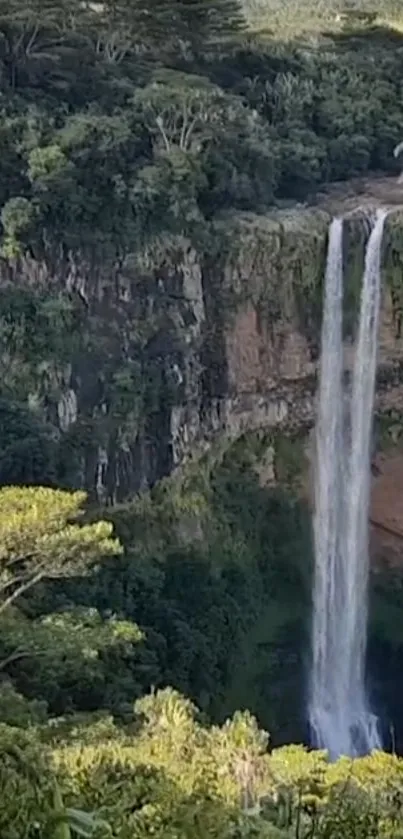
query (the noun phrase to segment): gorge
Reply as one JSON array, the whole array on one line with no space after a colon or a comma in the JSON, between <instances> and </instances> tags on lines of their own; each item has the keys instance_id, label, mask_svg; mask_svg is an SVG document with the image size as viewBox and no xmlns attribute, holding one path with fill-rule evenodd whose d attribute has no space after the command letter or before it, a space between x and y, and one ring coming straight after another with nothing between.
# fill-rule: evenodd
<instances>
[{"instance_id":1,"label":"gorge","mask_svg":"<svg viewBox=\"0 0 403 839\"><path fill-rule=\"evenodd\" d=\"M80 600L102 610L107 603L154 630L149 655L169 680L217 720L241 707L252 707L277 743L310 739L306 729L308 653L310 644L312 570L311 519L313 445L323 292L329 229L333 216L343 216L343 352L347 378L351 375L365 251L376 206L393 207L385 223L382 252L382 299L379 324L372 486L377 496L370 542L371 566L368 658L374 709L387 727L393 722L397 744L403 743L396 676L403 639L393 614L399 611L402 542L395 533L400 495L391 485L399 453L403 404L400 276L402 271L400 193L393 178L357 182L329 191L308 205L275 210L264 214L234 213L217 221L208 255L180 236L167 247L117 265L87 261L72 253L66 262L36 261L27 255L2 265L2 311L12 306L13 324L3 318L3 396L13 393L12 411L6 397L0 406L3 433L0 466L4 482L57 481L58 486L85 488L95 506L106 506L131 558L106 567L89 589L80 581ZM164 586L163 605L136 597L145 585ZM185 626L190 649L180 640ZM217 672L222 688L216 691Z\"/></svg>"}]
</instances>

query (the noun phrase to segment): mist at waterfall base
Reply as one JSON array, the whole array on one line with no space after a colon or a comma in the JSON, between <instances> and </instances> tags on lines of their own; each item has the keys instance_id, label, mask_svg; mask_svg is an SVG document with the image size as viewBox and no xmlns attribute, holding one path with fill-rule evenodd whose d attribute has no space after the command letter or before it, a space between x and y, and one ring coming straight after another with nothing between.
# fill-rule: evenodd
<instances>
[{"instance_id":1,"label":"mist at waterfall base","mask_svg":"<svg viewBox=\"0 0 403 839\"><path fill-rule=\"evenodd\" d=\"M315 546L315 573L313 599L312 653L310 690L309 721L315 747L327 749L332 760L341 755L358 756L382 747L377 718L371 713L365 687L365 674L369 561L368 545L369 535L370 464L372 424L374 401L380 292L381 247L386 212L378 211L366 248L357 339L351 393L347 393L343 384L343 220L334 218L330 228L325 282L318 412L316 434L314 538Z\"/></svg>"}]
</instances>

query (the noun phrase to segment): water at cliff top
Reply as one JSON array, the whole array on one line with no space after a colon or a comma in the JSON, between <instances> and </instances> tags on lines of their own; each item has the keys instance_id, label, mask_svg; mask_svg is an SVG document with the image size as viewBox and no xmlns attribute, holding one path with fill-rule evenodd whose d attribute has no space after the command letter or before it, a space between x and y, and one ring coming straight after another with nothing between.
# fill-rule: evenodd
<instances>
[{"instance_id":1,"label":"water at cliff top","mask_svg":"<svg viewBox=\"0 0 403 839\"><path fill-rule=\"evenodd\" d=\"M343 225L340 219L333 219L329 233L322 332L322 344L316 441L314 534L315 542L315 573L313 603L312 663L309 717L316 746L327 749L332 758L341 754L356 756L381 747L376 718L370 712L365 691L365 664L367 625L368 571L368 527L370 476L370 453L376 367L377 339L380 298L380 261L385 212L379 212L367 244L361 296L361 307L351 397L348 402L343 386L342 306L343 298Z\"/></svg>"}]
</instances>

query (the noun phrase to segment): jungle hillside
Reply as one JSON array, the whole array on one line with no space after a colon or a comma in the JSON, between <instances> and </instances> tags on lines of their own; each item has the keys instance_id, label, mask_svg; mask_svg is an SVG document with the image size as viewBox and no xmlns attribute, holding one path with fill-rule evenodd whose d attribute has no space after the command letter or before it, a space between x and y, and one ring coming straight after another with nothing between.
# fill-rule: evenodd
<instances>
[{"instance_id":1,"label":"jungle hillside","mask_svg":"<svg viewBox=\"0 0 403 839\"><path fill-rule=\"evenodd\" d=\"M308 204L319 189L359 177L398 176L402 168L393 151L403 138L403 6L398 0L345 4L291 0L0 0L0 839L340 839L401 839L403 812L403 680L403 577L399 569L373 578L371 593L370 652L374 703L384 721L386 752L329 763L325 753L309 750L306 723L306 677L309 648L312 569L311 509L305 491L307 429L255 429L200 446L192 459L191 426L197 413L198 429L232 383L223 356L227 323L234 317L235 290L220 280L221 263L237 244L233 222L242 217L246 239L254 219ZM314 355L317 338L322 247L314 232L315 271L301 271L297 309ZM280 320L288 298L286 280L281 295L270 298L270 329ZM377 422L378 440L388 440L402 424L396 413ZM189 405L184 442L179 407ZM396 272L394 289L399 299L402 276ZM201 327L200 294L208 311ZM291 222L289 254L296 250Z\"/></svg>"}]
</instances>

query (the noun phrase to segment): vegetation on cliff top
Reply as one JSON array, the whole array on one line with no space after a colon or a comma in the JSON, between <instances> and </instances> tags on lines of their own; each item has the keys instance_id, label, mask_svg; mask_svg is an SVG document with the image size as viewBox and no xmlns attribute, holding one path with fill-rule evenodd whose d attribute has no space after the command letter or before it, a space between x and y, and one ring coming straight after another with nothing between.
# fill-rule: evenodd
<instances>
[{"instance_id":1,"label":"vegetation on cliff top","mask_svg":"<svg viewBox=\"0 0 403 839\"><path fill-rule=\"evenodd\" d=\"M0 83L2 112L0 194L4 254L11 257L28 246L35 255L59 256L64 252L82 250L88 255L120 259L151 238L178 231L200 236L204 225L221 209L263 209L278 199L303 197L319 183L394 166L393 149L400 138L403 108L399 86L402 62L401 40L391 31L374 29L353 34L339 33L319 43L282 43L274 38L262 40L247 33L235 0L210 0L195 4L179 0L146 5L105 3L99 6L53 0L45 5L15 0L0 12Z\"/></svg>"}]
</instances>

